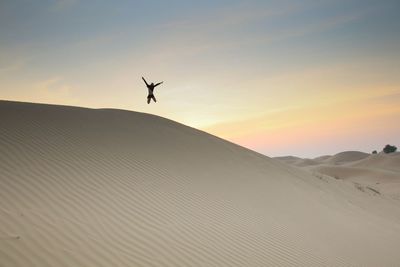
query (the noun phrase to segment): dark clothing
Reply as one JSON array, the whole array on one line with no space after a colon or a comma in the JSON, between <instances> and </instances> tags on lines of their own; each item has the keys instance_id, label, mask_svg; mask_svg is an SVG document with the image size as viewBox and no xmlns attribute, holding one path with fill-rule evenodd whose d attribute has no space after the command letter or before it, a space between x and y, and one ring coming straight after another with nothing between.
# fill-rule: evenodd
<instances>
[{"instance_id":1,"label":"dark clothing","mask_svg":"<svg viewBox=\"0 0 400 267\"><path fill-rule=\"evenodd\" d=\"M148 93L147 102L149 104L152 98L154 102L157 102L156 99L153 94L154 88L159 85L163 83L164 82L162 82L155 84L154 83L148 84L144 78L142 76L142 78L146 85L148 89Z\"/></svg>"},{"instance_id":2,"label":"dark clothing","mask_svg":"<svg viewBox=\"0 0 400 267\"><path fill-rule=\"evenodd\" d=\"M150 104L151 100L152 98L154 102L157 102L155 96L153 94L149 94L147 97L147 103Z\"/></svg>"}]
</instances>

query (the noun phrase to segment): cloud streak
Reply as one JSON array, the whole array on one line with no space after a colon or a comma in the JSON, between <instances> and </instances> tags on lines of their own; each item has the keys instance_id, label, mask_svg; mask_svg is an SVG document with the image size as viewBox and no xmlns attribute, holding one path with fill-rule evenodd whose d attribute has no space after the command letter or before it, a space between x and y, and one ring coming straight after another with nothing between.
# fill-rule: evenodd
<instances>
[{"instance_id":1,"label":"cloud streak","mask_svg":"<svg viewBox=\"0 0 400 267\"><path fill-rule=\"evenodd\" d=\"M25 63L21 62L18 61L6 66L0 66L0 74L9 74L7 73L17 71L23 68L24 64Z\"/></svg>"},{"instance_id":2,"label":"cloud streak","mask_svg":"<svg viewBox=\"0 0 400 267\"><path fill-rule=\"evenodd\" d=\"M55 11L60 12L65 11L69 9L78 4L78 0L56 0L51 4L50 9L51 11Z\"/></svg>"}]
</instances>

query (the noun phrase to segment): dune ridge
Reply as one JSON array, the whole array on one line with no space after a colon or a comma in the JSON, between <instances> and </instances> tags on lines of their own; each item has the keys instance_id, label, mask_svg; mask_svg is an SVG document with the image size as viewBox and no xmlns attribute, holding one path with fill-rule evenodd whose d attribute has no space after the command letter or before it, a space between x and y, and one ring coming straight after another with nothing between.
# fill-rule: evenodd
<instances>
[{"instance_id":1,"label":"dune ridge","mask_svg":"<svg viewBox=\"0 0 400 267\"><path fill-rule=\"evenodd\" d=\"M286 163L306 170L318 176L325 175L332 177L336 179L343 180L352 184L361 191L383 196L396 200L400 200L400 152L385 154L386 153L372 154L368 154L363 152L353 151L345 151L332 156L324 156L313 159L306 159L298 158L293 161L291 156L287 157L277 157L277 159Z\"/></svg>"},{"instance_id":2,"label":"dune ridge","mask_svg":"<svg viewBox=\"0 0 400 267\"><path fill-rule=\"evenodd\" d=\"M320 162L331 164L342 164L357 161L365 158L369 156L369 154L363 152L357 151L343 151L345 152L341 152L329 157L325 157L323 156L318 158L313 160L319 161L317 160L319 159Z\"/></svg>"},{"instance_id":3,"label":"dune ridge","mask_svg":"<svg viewBox=\"0 0 400 267\"><path fill-rule=\"evenodd\" d=\"M398 251L400 243L400 207L384 198L376 199L336 180L327 182L300 169L292 167L203 132L163 118L143 113L109 109L99 110L62 106L0 101L0 248L0 266L393 266L400 262Z\"/></svg>"}]
</instances>

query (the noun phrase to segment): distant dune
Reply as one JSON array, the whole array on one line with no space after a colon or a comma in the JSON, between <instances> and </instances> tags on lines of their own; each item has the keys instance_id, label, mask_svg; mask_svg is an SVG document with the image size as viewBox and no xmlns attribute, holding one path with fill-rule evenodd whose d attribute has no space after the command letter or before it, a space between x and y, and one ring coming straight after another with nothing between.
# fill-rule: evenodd
<instances>
[{"instance_id":1,"label":"distant dune","mask_svg":"<svg viewBox=\"0 0 400 267\"><path fill-rule=\"evenodd\" d=\"M294 161L286 160L292 157L278 157L277 159L286 163L309 171L314 174L320 174L327 175L336 179L344 180L352 184L361 191L367 192L391 198L391 199L400 200L400 152L387 154L383 153L375 154L371 154L355 151L345 151L332 156L325 156L316 158L312 160L298 158Z\"/></svg>"},{"instance_id":2,"label":"distant dune","mask_svg":"<svg viewBox=\"0 0 400 267\"><path fill-rule=\"evenodd\" d=\"M163 118L147 114L113 109L99 110L71 107L0 101L0 266L245 266L397 266L400 261L400 205L390 199L366 193L342 181L314 175L307 171L264 156L203 132Z\"/></svg>"},{"instance_id":3,"label":"distant dune","mask_svg":"<svg viewBox=\"0 0 400 267\"><path fill-rule=\"evenodd\" d=\"M378 154L373 154L366 157L361 160L350 163L351 166L358 167L374 167L393 171L400 172L400 151L395 153L386 154L382 153Z\"/></svg>"},{"instance_id":4,"label":"distant dune","mask_svg":"<svg viewBox=\"0 0 400 267\"><path fill-rule=\"evenodd\" d=\"M369 154L363 152L355 151L344 151L346 152L341 152L332 156L322 156L314 159L314 162L324 163L333 164L342 164L347 163L365 158L369 156Z\"/></svg>"},{"instance_id":5,"label":"distant dune","mask_svg":"<svg viewBox=\"0 0 400 267\"><path fill-rule=\"evenodd\" d=\"M324 155L322 156L321 156L314 158L314 161L318 161L319 162L324 161L330 158L331 157L333 156L328 155Z\"/></svg>"},{"instance_id":6,"label":"distant dune","mask_svg":"<svg viewBox=\"0 0 400 267\"><path fill-rule=\"evenodd\" d=\"M304 160L298 157L290 156L285 156L283 157L276 157L276 159L283 161L290 164L295 164L299 161L300 161Z\"/></svg>"}]
</instances>

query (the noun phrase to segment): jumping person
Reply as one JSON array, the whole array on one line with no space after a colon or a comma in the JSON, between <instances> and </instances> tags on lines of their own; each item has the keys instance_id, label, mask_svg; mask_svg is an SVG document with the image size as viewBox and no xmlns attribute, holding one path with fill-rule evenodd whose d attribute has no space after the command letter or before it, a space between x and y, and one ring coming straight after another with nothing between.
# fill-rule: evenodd
<instances>
[{"instance_id":1,"label":"jumping person","mask_svg":"<svg viewBox=\"0 0 400 267\"><path fill-rule=\"evenodd\" d=\"M153 83L149 84L148 84L144 78L143 76L142 78L146 85L148 89L147 103L150 104L152 98L154 102L157 102L155 97L153 93L155 87L163 83L164 82L160 82L156 84Z\"/></svg>"}]
</instances>

